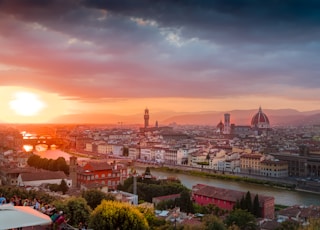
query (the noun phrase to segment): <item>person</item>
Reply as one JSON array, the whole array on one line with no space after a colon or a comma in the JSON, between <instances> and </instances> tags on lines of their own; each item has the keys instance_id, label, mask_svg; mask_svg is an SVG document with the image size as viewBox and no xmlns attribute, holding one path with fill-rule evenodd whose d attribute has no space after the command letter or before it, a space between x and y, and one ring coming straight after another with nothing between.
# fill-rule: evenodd
<instances>
[{"instance_id":1,"label":"person","mask_svg":"<svg viewBox=\"0 0 320 230\"><path fill-rule=\"evenodd\" d=\"M6 203L6 199L2 193L0 196L0 205L2 205Z\"/></svg>"},{"instance_id":2,"label":"person","mask_svg":"<svg viewBox=\"0 0 320 230\"><path fill-rule=\"evenodd\" d=\"M63 227L67 222L68 220L66 218L66 214L64 213L63 212L55 222L58 228L59 229L63 229Z\"/></svg>"},{"instance_id":3,"label":"person","mask_svg":"<svg viewBox=\"0 0 320 230\"><path fill-rule=\"evenodd\" d=\"M36 209L36 210L40 211L40 203L36 197L34 200L34 209Z\"/></svg>"}]
</instances>

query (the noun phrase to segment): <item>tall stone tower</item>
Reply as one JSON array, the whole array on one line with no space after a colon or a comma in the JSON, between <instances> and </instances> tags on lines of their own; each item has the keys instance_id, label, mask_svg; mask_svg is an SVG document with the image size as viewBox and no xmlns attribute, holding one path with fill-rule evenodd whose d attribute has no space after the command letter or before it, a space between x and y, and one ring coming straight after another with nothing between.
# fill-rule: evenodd
<instances>
[{"instance_id":1,"label":"tall stone tower","mask_svg":"<svg viewBox=\"0 0 320 230\"><path fill-rule=\"evenodd\" d=\"M72 156L70 157L69 174L72 181L72 188L76 188L77 186L77 157Z\"/></svg>"},{"instance_id":2,"label":"tall stone tower","mask_svg":"<svg viewBox=\"0 0 320 230\"><path fill-rule=\"evenodd\" d=\"M224 114L224 133L226 134L230 134L230 129L231 131L230 124L230 115L231 114L228 113Z\"/></svg>"},{"instance_id":3,"label":"tall stone tower","mask_svg":"<svg viewBox=\"0 0 320 230\"><path fill-rule=\"evenodd\" d=\"M144 118L144 128L148 128L149 126L149 112L148 108L145 109Z\"/></svg>"}]
</instances>

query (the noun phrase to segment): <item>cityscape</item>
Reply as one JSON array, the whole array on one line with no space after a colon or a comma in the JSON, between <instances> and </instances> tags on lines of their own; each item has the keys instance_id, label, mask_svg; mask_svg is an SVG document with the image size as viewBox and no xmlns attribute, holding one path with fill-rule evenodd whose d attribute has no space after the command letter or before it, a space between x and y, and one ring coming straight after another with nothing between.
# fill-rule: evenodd
<instances>
[{"instance_id":1,"label":"cityscape","mask_svg":"<svg viewBox=\"0 0 320 230\"><path fill-rule=\"evenodd\" d=\"M214 125L208 126L182 125L174 124L166 126L151 125L152 112L146 107L141 115L141 125L126 127L122 124L109 125L69 124L31 124L1 125L1 185L48 191L46 185L64 180L69 188L66 196L79 195L79 191L96 189L109 193L120 193L122 198L133 205L139 205L137 188L131 192L118 190L118 186L131 177L147 177L144 179L174 178L179 179L179 175L190 176L181 181L191 192L191 200L200 205L212 204L226 210L232 210L237 201L249 190L253 194L258 194L263 219L259 223L260 229L269 229L262 226L279 226L289 218L292 212L311 212L309 217L295 217L298 223L305 224L306 218L317 218L318 212L312 212L320 206L318 197L320 192L320 174L319 151L320 125L280 127L273 128L267 115L260 106L252 116L250 124L238 126L230 122L233 114L227 113ZM63 157L69 166L67 173L41 169L30 164L32 156L54 160ZM200 172L207 176L214 175L211 182L207 179L206 184L196 183L202 178L195 179L190 172ZM166 194L167 198L153 197L151 203L156 206L164 199L171 199L178 194ZM184 226L192 217L183 217L183 212L179 209L179 225ZM178 210L174 209L162 218L169 220ZM231 177L241 178L236 186ZM150 177L143 172L147 168L151 168ZM282 205L287 208L276 211L276 205ZM261 185L256 187L251 184L258 184L262 181ZM170 169L177 170L174 174ZM269 189L264 187L269 183Z\"/></svg>"},{"instance_id":2,"label":"cityscape","mask_svg":"<svg viewBox=\"0 0 320 230\"><path fill-rule=\"evenodd\" d=\"M305 230L320 229L320 120L319 16L320 4L315 1L184 0L151 1L143 0L0 0L0 230L19 229L59 230L63 229L168 230Z\"/></svg>"}]
</instances>

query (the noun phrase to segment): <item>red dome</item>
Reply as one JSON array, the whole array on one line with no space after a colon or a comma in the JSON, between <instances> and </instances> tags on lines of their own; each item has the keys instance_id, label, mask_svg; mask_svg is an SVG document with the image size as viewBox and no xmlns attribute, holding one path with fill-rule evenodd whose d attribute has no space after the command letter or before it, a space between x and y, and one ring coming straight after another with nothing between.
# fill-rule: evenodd
<instances>
[{"instance_id":1,"label":"red dome","mask_svg":"<svg viewBox=\"0 0 320 230\"><path fill-rule=\"evenodd\" d=\"M217 126L218 129L223 130L224 128L224 123L223 125L222 121L220 121Z\"/></svg>"},{"instance_id":2,"label":"red dome","mask_svg":"<svg viewBox=\"0 0 320 230\"><path fill-rule=\"evenodd\" d=\"M252 117L251 124L252 127L264 128L268 128L270 127L270 123L268 118L262 111L261 107L260 106L258 113L257 113Z\"/></svg>"}]
</instances>

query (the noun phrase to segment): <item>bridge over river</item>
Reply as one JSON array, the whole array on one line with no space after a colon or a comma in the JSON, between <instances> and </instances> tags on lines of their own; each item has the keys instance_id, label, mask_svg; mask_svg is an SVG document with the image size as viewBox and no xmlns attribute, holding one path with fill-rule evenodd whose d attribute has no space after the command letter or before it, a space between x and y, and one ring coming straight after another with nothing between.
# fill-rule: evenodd
<instances>
[{"instance_id":1,"label":"bridge over river","mask_svg":"<svg viewBox=\"0 0 320 230\"><path fill-rule=\"evenodd\" d=\"M242 191L245 192L249 191L253 193L275 197L275 203L278 204L290 206L293 205L320 205L320 195L312 193L301 191L295 191L261 185L243 182L238 182L219 179L215 179L202 177L193 176L180 173L174 173L158 171L155 169L151 170L152 175L160 178L169 177L173 176L178 178L185 187L191 189L193 185L200 183L218 187ZM71 155L63 151L59 150L40 152L39 154L41 157L45 157L49 159L55 159L58 157L64 157L67 161ZM136 167L137 172L140 174L144 173L145 169L144 167ZM88 158L84 158L83 160L89 160ZM78 160L81 160L79 157Z\"/></svg>"}]
</instances>

